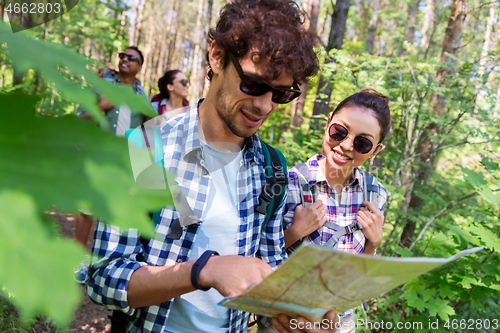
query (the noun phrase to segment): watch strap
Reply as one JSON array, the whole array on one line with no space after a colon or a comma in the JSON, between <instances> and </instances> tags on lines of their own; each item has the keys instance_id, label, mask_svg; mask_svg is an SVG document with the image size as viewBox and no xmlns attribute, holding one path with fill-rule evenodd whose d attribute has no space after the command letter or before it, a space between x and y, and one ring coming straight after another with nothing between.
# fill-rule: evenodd
<instances>
[{"instance_id":1,"label":"watch strap","mask_svg":"<svg viewBox=\"0 0 500 333\"><path fill-rule=\"evenodd\" d=\"M198 281L200 272L207 262L209 258L215 255L219 255L218 251L207 250L199 257L193 265L191 271L191 282L193 286L197 289L204 291L207 291L211 288L203 288L199 285Z\"/></svg>"}]
</instances>

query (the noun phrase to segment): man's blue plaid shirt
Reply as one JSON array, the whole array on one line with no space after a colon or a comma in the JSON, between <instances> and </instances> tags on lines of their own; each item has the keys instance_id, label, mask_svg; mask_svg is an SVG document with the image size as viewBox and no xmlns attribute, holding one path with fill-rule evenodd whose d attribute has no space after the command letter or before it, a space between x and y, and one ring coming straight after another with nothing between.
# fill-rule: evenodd
<instances>
[{"instance_id":1,"label":"man's blue plaid shirt","mask_svg":"<svg viewBox=\"0 0 500 333\"><path fill-rule=\"evenodd\" d=\"M132 272L145 265L160 266L173 265L187 260L198 230L199 224L192 224L183 228L181 239L167 239L171 226L171 222L179 217L178 211L170 207L165 207L156 228L156 238L150 240L146 249L141 245L139 232L135 229L121 230L117 227L103 223L97 223L92 252L92 262L86 282L89 296L96 303L110 310L121 310L131 317L127 325L128 332L150 332L163 333L173 299L157 305L141 308L131 308L127 301L127 290ZM237 192L240 226L238 231L237 250L239 255L260 258L274 267L282 263L285 258L282 220L286 196L263 230L265 216L255 212L265 179L264 170L265 162L260 140L256 134L247 139L243 154L243 160L237 175ZM165 165L166 170L176 174L176 181L181 187L191 207L199 217L206 208L206 200L210 186L210 175L203 166L204 162L199 131L198 106L201 100L185 113L164 123L161 127ZM240 311L230 310L229 332L246 332L250 314Z\"/></svg>"}]
</instances>

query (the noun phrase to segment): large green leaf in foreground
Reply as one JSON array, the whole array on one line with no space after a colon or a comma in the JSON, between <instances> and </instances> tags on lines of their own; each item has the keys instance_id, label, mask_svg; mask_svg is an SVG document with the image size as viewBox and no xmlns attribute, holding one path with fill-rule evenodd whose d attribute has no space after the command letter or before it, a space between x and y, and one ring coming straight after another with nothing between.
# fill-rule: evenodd
<instances>
[{"instance_id":1,"label":"large green leaf in foreground","mask_svg":"<svg viewBox=\"0 0 500 333\"><path fill-rule=\"evenodd\" d=\"M75 82L69 81L61 68L77 77L84 78L90 85L115 104L127 104L134 112L138 112L155 117L155 113L147 101L141 96L135 94L130 86L123 86L115 85L99 78L96 74L87 68L92 62L63 45L38 40L29 36L29 31L18 32L14 34L6 24L0 21L0 44L7 43L8 55L17 71L23 72L29 69L33 69L40 73L44 79L55 84L55 88L60 92L65 99L80 104L98 120L103 120L103 116L97 107L96 95L88 88L83 88Z\"/></svg>"},{"instance_id":2,"label":"large green leaf in foreground","mask_svg":"<svg viewBox=\"0 0 500 333\"><path fill-rule=\"evenodd\" d=\"M93 122L80 119L71 115L58 118L36 116L32 106L37 102L37 98L18 93L11 95L0 95L0 102L2 106L0 131L0 189L7 188L25 192L33 198L39 212L43 212L53 206L70 213L84 208L108 222L123 227L135 227L150 235L152 230L148 212L171 203L170 193L166 190L146 190L135 185L129 158L127 139L116 137L113 133L100 130Z\"/></svg>"},{"instance_id":3,"label":"large green leaf in foreground","mask_svg":"<svg viewBox=\"0 0 500 333\"><path fill-rule=\"evenodd\" d=\"M0 285L4 288L13 296L11 300L21 311L22 319L31 318L36 312L44 313L61 325L68 325L75 309L80 299L79 286L73 280L73 267L83 258L83 249L72 241L51 236L43 226L43 222L37 213L33 198L23 192L4 189L0 189Z\"/></svg>"}]
</instances>

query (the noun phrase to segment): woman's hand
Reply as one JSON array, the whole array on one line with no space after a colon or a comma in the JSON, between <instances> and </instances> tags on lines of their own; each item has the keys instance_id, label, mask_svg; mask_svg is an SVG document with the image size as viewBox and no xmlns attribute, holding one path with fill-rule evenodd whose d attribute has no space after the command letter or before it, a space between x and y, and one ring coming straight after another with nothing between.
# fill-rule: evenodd
<instances>
[{"instance_id":1,"label":"woman's hand","mask_svg":"<svg viewBox=\"0 0 500 333\"><path fill-rule=\"evenodd\" d=\"M314 203L305 208L301 204L296 207L294 212L293 223L289 228L285 230L285 246L288 247L294 244L298 240L321 228L326 221L326 214L321 200L316 200Z\"/></svg>"},{"instance_id":2,"label":"woman's hand","mask_svg":"<svg viewBox=\"0 0 500 333\"><path fill-rule=\"evenodd\" d=\"M376 249L380 243L382 239L383 235L383 230L382 228L384 220L384 217L381 211L378 209L371 203L367 201L363 201L362 206L357 215L357 221L360 222L363 227L363 232L366 238L366 241L363 253L368 254L374 254Z\"/></svg>"}]
</instances>

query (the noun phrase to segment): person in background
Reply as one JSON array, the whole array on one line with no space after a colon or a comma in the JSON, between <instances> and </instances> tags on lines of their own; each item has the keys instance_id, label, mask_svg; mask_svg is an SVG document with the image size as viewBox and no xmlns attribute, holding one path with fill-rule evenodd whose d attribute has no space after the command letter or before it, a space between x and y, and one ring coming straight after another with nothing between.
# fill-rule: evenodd
<instances>
[{"instance_id":1,"label":"person in background","mask_svg":"<svg viewBox=\"0 0 500 333\"><path fill-rule=\"evenodd\" d=\"M100 75L103 79L114 84L131 86L136 94L141 95L147 100L149 99L139 80L136 77L142 68L144 59L141 51L136 46L129 46L121 53L119 53L119 60L118 71L106 67ZM118 136L125 136L125 131L139 126L146 120L146 116L140 113L134 113L125 105L114 105L101 95L98 95L98 107L105 115L109 124L100 124L101 128L112 131ZM93 221L92 213L87 211L80 211L76 219L76 223L75 238L79 244L85 247L92 227ZM76 282L83 284L88 270L88 262L82 262L74 269L74 278ZM74 113L84 119L90 119L91 117L89 113L80 107Z\"/></svg>"},{"instance_id":2,"label":"person in background","mask_svg":"<svg viewBox=\"0 0 500 333\"><path fill-rule=\"evenodd\" d=\"M368 87L344 99L333 112L326 125L321 154L313 155L306 163L295 166L289 170L289 180L288 195L284 218L284 235L287 252L291 253L306 239L310 242L325 246L330 246L349 253L374 255L377 247L381 242L383 234L382 228L384 220L383 213L387 196L384 186L374 176L369 185L373 184L378 187L377 203L364 201L364 188L368 186L364 181L364 172L359 167L370 158L375 157L384 148L383 141L390 131L391 117L387 97ZM355 323L354 308L340 315L341 321L341 333L354 332ZM311 199L304 198L305 202L315 202L304 208L299 182L301 174L310 186ZM332 225L327 222L332 222L341 227L354 226L359 222L362 226L352 233L336 237ZM271 331L259 330L263 333Z\"/></svg>"},{"instance_id":3,"label":"person in background","mask_svg":"<svg viewBox=\"0 0 500 333\"><path fill-rule=\"evenodd\" d=\"M186 108L189 104L187 97L189 93L188 87L189 89L190 84L187 78L180 70L174 69L165 72L163 76L158 81L158 86L160 93L152 97L151 101L151 105L158 115L168 114L165 118L170 118L181 112L185 112Z\"/></svg>"}]
</instances>

